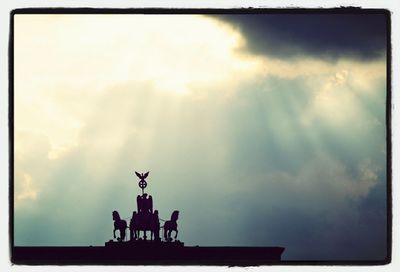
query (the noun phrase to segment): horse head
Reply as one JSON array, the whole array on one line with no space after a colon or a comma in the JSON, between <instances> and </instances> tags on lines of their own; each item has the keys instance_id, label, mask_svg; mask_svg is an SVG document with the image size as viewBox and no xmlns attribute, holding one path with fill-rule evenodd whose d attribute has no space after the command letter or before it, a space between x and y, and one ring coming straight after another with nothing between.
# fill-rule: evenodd
<instances>
[{"instance_id":1,"label":"horse head","mask_svg":"<svg viewBox=\"0 0 400 272\"><path fill-rule=\"evenodd\" d=\"M171 221L177 221L179 216L179 212L180 211L176 210L171 214Z\"/></svg>"},{"instance_id":2,"label":"horse head","mask_svg":"<svg viewBox=\"0 0 400 272\"><path fill-rule=\"evenodd\" d=\"M113 216L113 220L116 221L120 221L121 220L120 217L119 213L117 211L113 211L112 216Z\"/></svg>"}]
</instances>

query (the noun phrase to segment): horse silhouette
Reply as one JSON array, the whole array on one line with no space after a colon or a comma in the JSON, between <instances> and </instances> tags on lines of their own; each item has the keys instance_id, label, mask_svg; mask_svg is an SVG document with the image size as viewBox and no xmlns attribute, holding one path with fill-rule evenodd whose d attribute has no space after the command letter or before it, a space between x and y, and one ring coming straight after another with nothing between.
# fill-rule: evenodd
<instances>
[{"instance_id":1,"label":"horse silhouette","mask_svg":"<svg viewBox=\"0 0 400 272\"><path fill-rule=\"evenodd\" d=\"M143 231L143 237L145 241L147 238L147 231L152 231L151 226L151 213L139 213L137 214L136 215L136 224L134 224L134 230L137 234L136 237L138 238L140 235L140 231Z\"/></svg>"},{"instance_id":2,"label":"horse silhouette","mask_svg":"<svg viewBox=\"0 0 400 272\"><path fill-rule=\"evenodd\" d=\"M130 232L130 240L136 240L138 237L138 235L137 230L138 228L137 223L138 225L137 218L137 212L135 211L133 211L129 226Z\"/></svg>"},{"instance_id":3,"label":"horse silhouette","mask_svg":"<svg viewBox=\"0 0 400 272\"><path fill-rule=\"evenodd\" d=\"M146 241L147 238L147 231L151 231L151 239L153 236L154 228L152 225L154 220L153 219L154 216L153 211L153 205L152 196L145 193L144 192L142 196L138 195L137 198L137 212L132 215L131 223L130 224L131 238L138 239L140 235L140 231L143 231L143 236Z\"/></svg>"},{"instance_id":4,"label":"horse silhouette","mask_svg":"<svg viewBox=\"0 0 400 272\"><path fill-rule=\"evenodd\" d=\"M119 214L117 211L113 211L112 215L113 217L114 222L114 226L113 235L115 239L116 237L116 233L115 235L116 230L119 230L120 234L120 237L116 239L119 241L123 241L125 240L127 224L126 221L121 219Z\"/></svg>"},{"instance_id":5,"label":"horse silhouette","mask_svg":"<svg viewBox=\"0 0 400 272\"><path fill-rule=\"evenodd\" d=\"M151 229L151 239L153 239L153 234L154 236L154 240L159 241L160 241L159 230L160 232L160 224L159 219L158 210L155 210L153 214L152 213L151 221L151 225L150 223Z\"/></svg>"},{"instance_id":6,"label":"horse silhouette","mask_svg":"<svg viewBox=\"0 0 400 272\"><path fill-rule=\"evenodd\" d=\"M154 213L139 213L133 212L132 217L130 224L130 228L131 240L139 239L140 235L140 231L143 231L143 237L145 241L147 238L147 231L150 231L151 236L151 240L153 240L153 235L156 240L160 239L159 238L159 232L160 226L159 222L158 211L156 210L155 209Z\"/></svg>"},{"instance_id":7,"label":"horse silhouette","mask_svg":"<svg viewBox=\"0 0 400 272\"><path fill-rule=\"evenodd\" d=\"M172 231L175 231L175 238L173 239L176 239L178 234L177 226L177 222L179 215L179 211L175 210L171 215L171 219L165 222L164 225L164 237L165 241L172 241L171 235Z\"/></svg>"}]
</instances>

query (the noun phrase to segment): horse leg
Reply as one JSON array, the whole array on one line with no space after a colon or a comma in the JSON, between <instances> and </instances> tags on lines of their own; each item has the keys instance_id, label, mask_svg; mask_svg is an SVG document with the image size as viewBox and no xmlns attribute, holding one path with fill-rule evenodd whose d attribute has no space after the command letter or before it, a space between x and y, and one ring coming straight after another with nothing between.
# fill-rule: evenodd
<instances>
[{"instance_id":1,"label":"horse leg","mask_svg":"<svg viewBox=\"0 0 400 272\"><path fill-rule=\"evenodd\" d=\"M177 238L178 234L178 230L176 228L175 230L175 240Z\"/></svg>"},{"instance_id":2,"label":"horse leg","mask_svg":"<svg viewBox=\"0 0 400 272\"><path fill-rule=\"evenodd\" d=\"M122 229L120 230L121 234L121 241L125 241L126 231L125 229Z\"/></svg>"},{"instance_id":3,"label":"horse leg","mask_svg":"<svg viewBox=\"0 0 400 272\"><path fill-rule=\"evenodd\" d=\"M154 240L157 240L158 242L159 238L159 227L157 230L157 225L156 228L155 226L153 230L154 236Z\"/></svg>"}]
</instances>

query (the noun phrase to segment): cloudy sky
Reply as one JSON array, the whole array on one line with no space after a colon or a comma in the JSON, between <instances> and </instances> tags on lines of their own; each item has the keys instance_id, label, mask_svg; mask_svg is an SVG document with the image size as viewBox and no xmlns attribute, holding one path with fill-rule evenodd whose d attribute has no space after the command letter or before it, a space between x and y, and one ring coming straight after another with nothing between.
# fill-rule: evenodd
<instances>
[{"instance_id":1,"label":"cloudy sky","mask_svg":"<svg viewBox=\"0 0 400 272\"><path fill-rule=\"evenodd\" d=\"M19 246L41 246L102 245L112 237L112 211L117 210L127 219L135 208L136 196L140 191L134 171L150 171L148 189L162 218L167 219L174 209L180 210L179 237L186 245L215 246L282 246L286 248L283 259L290 260L382 260L386 255L386 61L386 17L379 14L338 15L330 14L264 14L211 16L193 15L16 15L14 42L15 151L14 202L15 244Z\"/></svg>"}]
</instances>

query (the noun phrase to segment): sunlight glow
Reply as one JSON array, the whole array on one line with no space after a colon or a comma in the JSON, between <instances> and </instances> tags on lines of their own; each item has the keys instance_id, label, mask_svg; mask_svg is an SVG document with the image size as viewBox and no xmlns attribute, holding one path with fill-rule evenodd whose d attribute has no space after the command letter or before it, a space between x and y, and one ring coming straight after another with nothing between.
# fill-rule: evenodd
<instances>
[{"instance_id":1,"label":"sunlight glow","mask_svg":"<svg viewBox=\"0 0 400 272\"><path fill-rule=\"evenodd\" d=\"M244 45L243 37L229 26L202 16L124 15L115 16L99 15L17 15L15 22L16 27L15 46L15 86L18 129L32 130L47 135L52 143L48 157L53 160L69 149L78 145L78 135L99 97L106 95L105 88L128 81L147 82L158 90L180 95L188 95L195 88L220 85L227 89L253 75L257 68L257 63L249 57L239 53L236 49Z\"/></svg>"}]
</instances>

